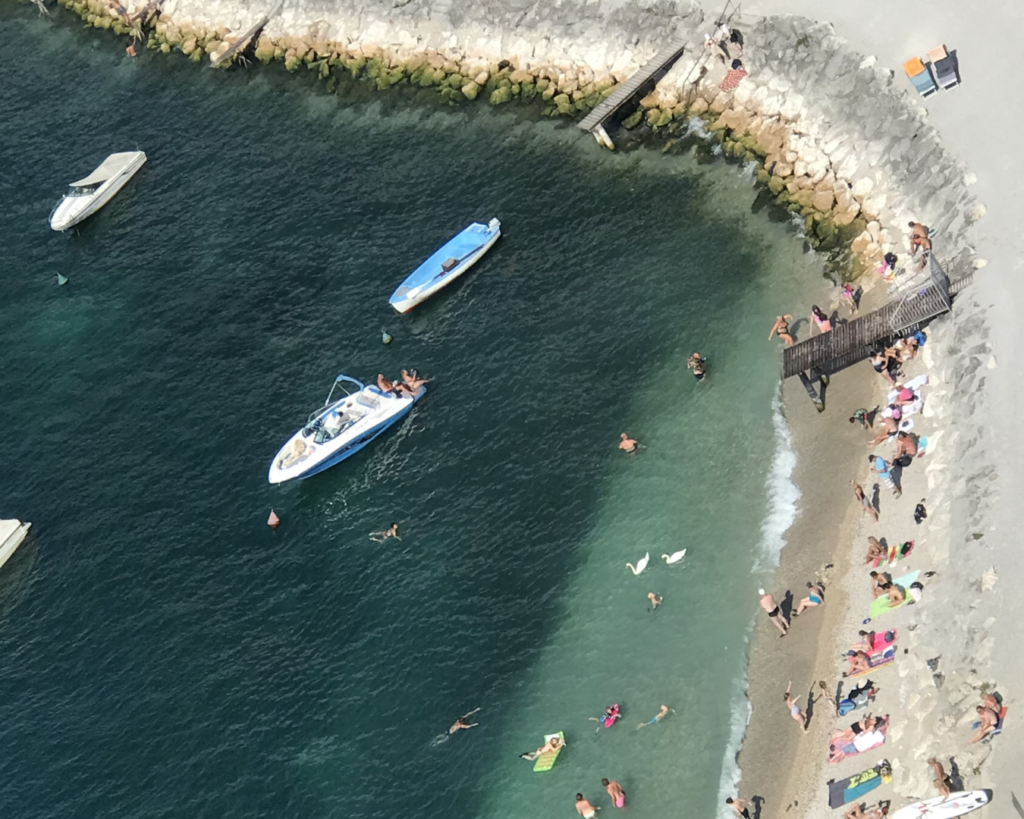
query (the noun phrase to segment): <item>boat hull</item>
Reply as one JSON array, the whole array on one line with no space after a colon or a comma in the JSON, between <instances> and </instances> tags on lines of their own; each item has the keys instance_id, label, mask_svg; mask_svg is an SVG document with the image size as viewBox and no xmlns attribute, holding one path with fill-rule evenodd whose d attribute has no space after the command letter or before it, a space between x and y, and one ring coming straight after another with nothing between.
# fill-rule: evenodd
<instances>
[{"instance_id":1,"label":"boat hull","mask_svg":"<svg viewBox=\"0 0 1024 819\"><path fill-rule=\"evenodd\" d=\"M487 238L480 246L462 258L457 266L448 273L440 273L435 276L433 281L410 288L408 283L417 276L423 268L443 253L447 247L458 240L466 231L462 232L438 251L399 286L388 302L399 314L404 314L459 278L472 267L490 250L501 235L500 222L495 218L486 226L476 223L472 226L481 228ZM410 291L402 294L403 290Z\"/></svg>"},{"instance_id":2,"label":"boat hull","mask_svg":"<svg viewBox=\"0 0 1024 819\"><path fill-rule=\"evenodd\" d=\"M356 454L409 414L416 403L427 392L422 385L412 397L404 399L388 398L384 400L399 402L393 411L368 425L348 441L333 448L329 447L323 448L318 457L312 459L301 469L283 468L279 466L282 456L294 442L304 435L304 428L297 431L275 456L268 473L268 483L278 484L296 480L303 480L333 467Z\"/></svg>"},{"instance_id":3,"label":"boat hull","mask_svg":"<svg viewBox=\"0 0 1024 819\"><path fill-rule=\"evenodd\" d=\"M23 523L18 520L1 520L0 525L0 568L4 565L23 541L31 525L27 522Z\"/></svg>"},{"instance_id":4,"label":"boat hull","mask_svg":"<svg viewBox=\"0 0 1024 819\"><path fill-rule=\"evenodd\" d=\"M64 196L51 215L49 224L53 230L60 232L67 230L83 221L107 204L146 162L146 155L140 152L140 157L117 176L104 185L93 196L85 197ZM77 199L85 200L79 205Z\"/></svg>"}]
</instances>

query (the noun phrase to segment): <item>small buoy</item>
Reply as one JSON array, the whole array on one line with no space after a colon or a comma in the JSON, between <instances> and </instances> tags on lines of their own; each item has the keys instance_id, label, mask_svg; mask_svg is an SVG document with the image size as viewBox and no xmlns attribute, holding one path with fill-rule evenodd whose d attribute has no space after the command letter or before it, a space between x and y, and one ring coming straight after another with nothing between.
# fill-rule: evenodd
<instances>
[{"instance_id":1,"label":"small buoy","mask_svg":"<svg viewBox=\"0 0 1024 819\"><path fill-rule=\"evenodd\" d=\"M393 339L391 335L387 331L382 331L382 343L386 345L391 343Z\"/></svg>"},{"instance_id":2,"label":"small buoy","mask_svg":"<svg viewBox=\"0 0 1024 819\"><path fill-rule=\"evenodd\" d=\"M57 285L61 286L65 285L69 281L68 277L64 276L63 274L57 273Z\"/></svg>"},{"instance_id":3,"label":"small buoy","mask_svg":"<svg viewBox=\"0 0 1024 819\"><path fill-rule=\"evenodd\" d=\"M280 519L273 509L272 509L269 516L267 521L268 525L272 528L276 528L280 523Z\"/></svg>"}]
</instances>

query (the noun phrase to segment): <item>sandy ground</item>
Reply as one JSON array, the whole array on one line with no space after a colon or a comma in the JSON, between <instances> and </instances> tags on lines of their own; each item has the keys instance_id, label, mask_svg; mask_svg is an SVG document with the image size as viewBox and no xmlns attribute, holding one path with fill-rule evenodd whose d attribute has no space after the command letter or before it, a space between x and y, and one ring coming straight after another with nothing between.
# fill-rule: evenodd
<instances>
[{"instance_id":1,"label":"sandy ground","mask_svg":"<svg viewBox=\"0 0 1024 819\"><path fill-rule=\"evenodd\" d=\"M1017 374L1024 364L1017 318L1024 304L1024 201L1016 190L1024 174L1024 153L1011 136L1024 121L1024 97L1016 88L1024 72L1024 52L1013 43L1015 33L1024 30L1024 3L1019 0L976 0L968 5L924 0L860 0L856 4L814 0L748 0L742 4L742 14L795 14L833 23L838 34L859 52L877 57L913 93L900 68L903 61L941 44L957 54L962 86L919 101L938 128L943 139L977 177L974 190L988 211L970 235L978 256L989 261L968 295L983 304L997 366L986 376L988 399L977 412L979 433L999 440L995 459L999 496L989 532L1007 539L994 550L1001 588L992 635L1003 649L1017 645L1024 600L1014 592L1024 581L1024 562L1013 559L1014 499L1018 496L1020 463L1024 462L1024 434L1016 418L1020 404ZM811 432L814 421L800 417L809 406L798 383L787 385L786 399L801 457L796 479L804 493L804 514L791 532L778 577L793 588L815 559L805 553L808 548L826 554L833 543L850 539L836 516L813 507L843 498L838 479L825 490L829 462L844 464L849 433L835 412L818 419L829 431ZM769 717L761 697L752 692L755 708L743 757L744 783L767 797L761 819L786 814L799 780L806 779L806 747L813 743L822 759L825 740L812 726L812 740L800 742L777 694ZM1017 740L1023 727L1019 708L1011 710L997 750L984 766L984 784L1007 798L1024 765L1024 743ZM774 686L806 673L814 649L809 624L800 620L791 642L770 666L764 657L767 638L756 641L752 651L752 682L763 668ZM991 675L1004 682L1024 680L1024 654L1002 649L992 656ZM774 737L778 753L762 767L746 748L763 748L763 737ZM991 816L1015 816L1007 800L985 811ZM833 380L833 396L840 397L850 376L842 373ZM907 504L912 508L916 490L908 487ZM807 676L793 684L806 694ZM922 473L910 470L910 480L920 479ZM822 656L833 638L822 641ZM828 617L822 631L834 626Z\"/></svg>"}]
</instances>

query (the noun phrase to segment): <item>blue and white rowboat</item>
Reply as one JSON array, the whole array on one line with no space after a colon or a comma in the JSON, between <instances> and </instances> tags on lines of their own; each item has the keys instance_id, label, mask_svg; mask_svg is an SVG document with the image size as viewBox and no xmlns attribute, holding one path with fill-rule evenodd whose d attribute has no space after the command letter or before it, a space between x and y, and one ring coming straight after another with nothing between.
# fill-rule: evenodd
<instances>
[{"instance_id":1,"label":"blue and white rowboat","mask_svg":"<svg viewBox=\"0 0 1024 819\"><path fill-rule=\"evenodd\" d=\"M402 282L388 301L398 313L404 313L425 300L463 274L487 252L500 236L500 221L494 217L487 225L474 222L450 240L432 255Z\"/></svg>"},{"instance_id":2,"label":"blue and white rowboat","mask_svg":"<svg viewBox=\"0 0 1024 819\"><path fill-rule=\"evenodd\" d=\"M375 385L368 386L343 374L338 374L323 408L313 411L305 426L293 434L273 459L268 476L269 483L277 484L296 479L304 479L332 467L359 451L407 414L427 390L421 385L413 395L385 393ZM338 400L332 397L338 387L343 394Z\"/></svg>"}]
</instances>

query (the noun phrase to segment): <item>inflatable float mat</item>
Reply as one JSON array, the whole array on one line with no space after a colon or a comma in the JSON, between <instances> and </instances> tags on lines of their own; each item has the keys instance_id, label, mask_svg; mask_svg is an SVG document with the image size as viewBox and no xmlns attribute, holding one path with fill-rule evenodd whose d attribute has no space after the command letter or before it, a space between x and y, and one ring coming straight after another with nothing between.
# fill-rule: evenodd
<instances>
[{"instance_id":1,"label":"inflatable float mat","mask_svg":"<svg viewBox=\"0 0 1024 819\"><path fill-rule=\"evenodd\" d=\"M564 731L560 731L555 734L544 735L545 743L557 736L562 739L563 743L560 747L552 751L548 751L537 758L533 770L535 772L543 772L550 771L553 767L564 746Z\"/></svg>"}]
</instances>

